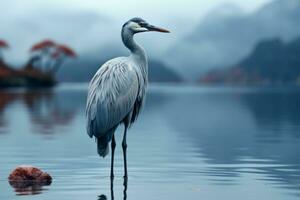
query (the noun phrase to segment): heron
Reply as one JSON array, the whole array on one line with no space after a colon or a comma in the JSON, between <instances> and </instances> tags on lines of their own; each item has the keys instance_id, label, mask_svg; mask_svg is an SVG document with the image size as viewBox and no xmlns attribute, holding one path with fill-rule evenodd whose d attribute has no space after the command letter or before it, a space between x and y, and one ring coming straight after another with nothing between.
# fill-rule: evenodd
<instances>
[{"instance_id":1,"label":"heron","mask_svg":"<svg viewBox=\"0 0 300 200\"><path fill-rule=\"evenodd\" d=\"M111 144L111 168L110 177L114 178L114 156L116 144L115 137L115 132L119 125L124 124L124 131L122 143L124 166L124 178L128 178L127 167L127 140L126 142L127 131L137 119L144 104L146 91L148 83L148 64L146 52L142 47L135 42L134 35L138 33L154 31L158 32L169 33L168 30L150 24L141 18L136 17L131 19L124 24L121 31L121 36L123 44L129 49L130 53L129 57L118 57L105 62L98 70L90 82L88 92L86 108L87 128L88 135L92 138L94 137L97 143L97 151L100 157L105 157L109 152L109 144Z\"/></svg>"}]
</instances>

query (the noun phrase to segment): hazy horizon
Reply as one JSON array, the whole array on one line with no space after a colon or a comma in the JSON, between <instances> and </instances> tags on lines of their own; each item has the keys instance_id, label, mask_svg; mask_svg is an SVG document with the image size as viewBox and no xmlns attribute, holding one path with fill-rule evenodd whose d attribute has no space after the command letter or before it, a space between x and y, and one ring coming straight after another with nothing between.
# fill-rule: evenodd
<instances>
[{"instance_id":1,"label":"hazy horizon","mask_svg":"<svg viewBox=\"0 0 300 200\"><path fill-rule=\"evenodd\" d=\"M2 12L0 14L0 22L2 26L0 33L0 38L7 40L10 44L11 48L4 52L6 57L7 61L15 65L19 65L25 62L28 56L28 49L36 42L45 38L50 38L62 43L66 43L73 47L81 55L92 51L97 55L101 51L95 51L105 47L120 47L120 28L125 21L132 17L140 16L152 23L169 28L173 33L167 37L159 34L147 34L136 37L144 39L140 40L150 53L151 57L158 57L164 52L177 40L183 37L199 24L203 18L212 10L225 4L233 4L239 7L245 12L253 12L271 0L242 1L236 0L229 1L225 0L201 1L172 1L172 3L157 1L142 1L132 0L124 2L114 1L104 1L102 2L94 0L84 1L74 0L64 1L52 0L42 1L32 0L22 1L12 0L10 1L1 1ZM124 53L126 49L117 49Z\"/></svg>"}]
</instances>

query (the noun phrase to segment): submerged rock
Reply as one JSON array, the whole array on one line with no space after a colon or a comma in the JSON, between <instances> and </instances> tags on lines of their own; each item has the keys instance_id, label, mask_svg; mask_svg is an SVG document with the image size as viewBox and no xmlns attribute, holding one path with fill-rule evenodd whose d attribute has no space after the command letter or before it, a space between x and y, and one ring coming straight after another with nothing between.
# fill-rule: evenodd
<instances>
[{"instance_id":1,"label":"submerged rock","mask_svg":"<svg viewBox=\"0 0 300 200\"><path fill-rule=\"evenodd\" d=\"M41 190L42 186L46 186L51 184L52 180L52 177L47 173L35 167L31 166L20 166L18 167L12 171L8 178L10 185L15 188L16 192L27 192L33 194L35 193L34 189Z\"/></svg>"}]
</instances>

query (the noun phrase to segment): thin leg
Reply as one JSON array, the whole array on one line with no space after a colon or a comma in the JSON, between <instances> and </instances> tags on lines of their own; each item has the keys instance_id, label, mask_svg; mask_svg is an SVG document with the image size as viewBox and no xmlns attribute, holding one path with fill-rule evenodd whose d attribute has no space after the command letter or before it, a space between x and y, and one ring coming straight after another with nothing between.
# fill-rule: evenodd
<instances>
[{"instance_id":1,"label":"thin leg","mask_svg":"<svg viewBox=\"0 0 300 200\"><path fill-rule=\"evenodd\" d=\"M114 181L112 177L111 182L111 189L110 187L111 191L111 200L114 200L114 187L113 189L114 185L113 181Z\"/></svg>"},{"instance_id":2,"label":"thin leg","mask_svg":"<svg viewBox=\"0 0 300 200\"><path fill-rule=\"evenodd\" d=\"M123 196L123 200L127 200L127 191L128 179L126 178L124 178L123 187L124 185Z\"/></svg>"},{"instance_id":3,"label":"thin leg","mask_svg":"<svg viewBox=\"0 0 300 200\"><path fill-rule=\"evenodd\" d=\"M111 148L112 152L111 161L111 172L110 176L112 180L114 177L114 156L116 144L114 133L112 137Z\"/></svg>"},{"instance_id":4,"label":"thin leg","mask_svg":"<svg viewBox=\"0 0 300 200\"><path fill-rule=\"evenodd\" d=\"M125 170L124 178L126 179L128 178L127 167L127 144L126 140L127 130L127 126L125 126L125 128L122 144L123 151L124 163L124 172Z\"/></svg>"}]
</instances>

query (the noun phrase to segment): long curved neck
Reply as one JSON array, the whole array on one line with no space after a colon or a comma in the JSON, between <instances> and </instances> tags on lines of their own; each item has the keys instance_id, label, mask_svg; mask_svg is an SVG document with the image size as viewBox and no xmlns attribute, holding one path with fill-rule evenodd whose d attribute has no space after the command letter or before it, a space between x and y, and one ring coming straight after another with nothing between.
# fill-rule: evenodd
<instances>
[{"instance_id":1,"label":"long curved neck","mask_svg":"<svg viewBox=\"0 0 300 200\"><path fill-rule=\"evenodd\" d=\"M131 51L131 55L130 57L135 61L136 65L140 70L142 77L144 85L146 86L148 82L148 63L146 53L142 47L137 44L134 40L134 35L132 32L125 28L123 28L122 31L122 40L125 46Z\"/></svg>"},{"instance_id":2,"label":"long curved neck","mask_svg":"<svg viewBox=\"0 0 300 200\"><path fill-rule=\"evenodd\" d=\"M134 38L134 34L130 31L126 29L123 28L122 31L122 40L125 46L130 50L133 57L140 59L146 63L147 61L146 54L143 48L135 42Z\"/></svg>"}]
</instances>

